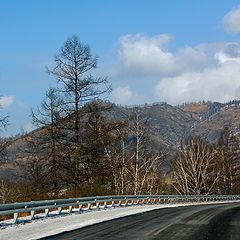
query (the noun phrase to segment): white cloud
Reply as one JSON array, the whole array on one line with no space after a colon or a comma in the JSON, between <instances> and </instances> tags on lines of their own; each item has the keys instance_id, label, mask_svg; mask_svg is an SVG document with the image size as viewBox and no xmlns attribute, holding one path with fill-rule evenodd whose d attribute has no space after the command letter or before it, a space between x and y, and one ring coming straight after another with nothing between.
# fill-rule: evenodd
<instances>
[{"instance_id":1,"label":"white cloud","mask_svg":"<svg viewBox=\"0 0 240 240\"><path fill-rule=\"evenodd\" d=\"M228 101L232 99L240 99L240 64L239 59L236 61L226 61L222 63L215 67L210 68L206 68L202 71L198 71L185 73L175 77L164 78L159 81L155 88L155 95L159 100L168 102L171 104L177 104L185 102L189 102L203 100L208 100L224 102Z\"/></svg>"},{"instance_id":2,"label":"white cloud","mask_svg":"<svg viewBox=\"0 0 240 240\"><path fill-rule=\"evenodd\" d=\"M234 8L223 17L222 22L223 26L225 30L225 31L233 33L240 33L240 6Z\"/></svg>"},{"instance_id":3,"label":"white cloud","mask_svg":"<svg viewBox=\"0 0 240 240\"><path fill-rule=\"evenodd\" d=\"M136 35L130 35L124 36L120 39L120 43L119 56L123 67L128 71L134 71L141 74L145 73L149 74L150 73L157 73L160 71L168 73L173 71L172 66L173 68L173 58L172 54L165 49L165 45L169 42L171 36L165 35L159 35L149 38L144 35L138 34Z\"/></svg>"},{"instance_id":4,"label":"white cloud","mask_svg":"<svg viewBox=\"0 0 240 240\"><path fill-rule=\"evenodd\" d=\"M13 104L14 100L14 96L4 96L0 97L0 107L4 109L9 107Z\"/></svg>"},{"instance_id":5,"label":"white cloud","mask_svg":"<svg viewBox=\"0 0 240 240\"><path fill-rule=\"evenodd\" d=\"M114 102L119 104L126 105L124 104L128 105L133 103L131 102L133 101L135 97L130 88L128 87L130 86L126 86L124 87L119 87L113 90L112 93L112 98Z\"/></svg>"},{"instance_id":6,"label":"white cloud","mask_svg":"<svg viewBox=\"0 0 240 240\"><path fill-rule=\"evenodd\" d=\"M201 68L209 63L210 58L206 53L204 47L200 46L194 47L186 46L183 48L179 49L176 53L169 51L167 46L172 38L169 34L157 35L152 37L142 34L138 34L134 35L127 35L120 38L120 42L119 51L118 51L120 63L118 74L121 75L125 73L139 76L146 75L162 75L162 76L178 74L184 71L191 69L196 69Z\"/></svg>"}]
</instances>

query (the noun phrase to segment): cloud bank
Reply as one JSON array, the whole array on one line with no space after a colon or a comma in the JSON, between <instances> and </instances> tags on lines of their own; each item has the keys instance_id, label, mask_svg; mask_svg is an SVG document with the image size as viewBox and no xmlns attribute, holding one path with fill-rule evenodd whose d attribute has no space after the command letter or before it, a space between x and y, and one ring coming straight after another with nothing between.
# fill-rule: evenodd
<instances>
[{"instance_id":1,"label":"cloud bank","mask_svg":"<svg viewBox=\"0 0 240 240\"><path fill-rule=\"evenodd\" d=\"M151 101L165 101L174 105L186 102L208 100L224 102L233 99L240 98L240 43L236 42L205 44L200 44L196 46L185 46L174 51L169 49L169 45L172 38L170 35L163 35L149 36L142 34L130 35L121 37L119 41L118 60L118 69L114 78L119 79L119 85L113 92L113 100L118 103L125 104L131 104L138 103L143 99L151 99ZM144 91L145 97L141 97Z\"/></svg>"},{"instance_id":2,"label":"cloud bank","mask_svg":"<svg viewBox=\"0 0 240 240\"><path fill-rule=\"evenodd\" d=\"M175 53L168 50L168 45L173 38L168 34L158 35L150 37L144 34L137 34L135 35L127 35L120 38L119 43L119 48L118 53L120 61L121 67L121 72L130 73L137 76L141 75L160 75L162 76L178 74L186 70L202 68L208 64L210 60L203 46L199 46L195 47L187 46L180 49Z\"/></svg>"}]
</instances>

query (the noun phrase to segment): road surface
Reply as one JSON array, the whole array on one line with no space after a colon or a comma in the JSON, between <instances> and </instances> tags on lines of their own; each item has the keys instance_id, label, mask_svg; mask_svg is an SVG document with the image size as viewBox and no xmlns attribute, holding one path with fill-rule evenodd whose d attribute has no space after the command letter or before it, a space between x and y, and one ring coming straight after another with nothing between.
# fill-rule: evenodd
<instances>
[{"instance_id":1,"label":"road surface","mask_svg":"<svg viewBox=\"0 0 240 240\"><path fill-rule=\"evenodd\" d=\"M112 239L116 240L129 239L143 239L180 240L201 240L205 239L216 240L240 240L240 203L231 203L229 204L207 205L190 206L160 209L109 221L97 224L49 237L42 239L55 240L66 240L87 239L91 240L98 239Z\"/></svg>"}]
</instances>

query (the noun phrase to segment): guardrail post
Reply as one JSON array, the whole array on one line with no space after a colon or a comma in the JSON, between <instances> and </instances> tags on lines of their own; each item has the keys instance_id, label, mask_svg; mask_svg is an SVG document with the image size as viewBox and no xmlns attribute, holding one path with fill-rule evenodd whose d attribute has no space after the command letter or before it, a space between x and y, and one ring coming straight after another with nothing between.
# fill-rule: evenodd
<instances>
[{"instance_id":1,"label":"guardrail post","mask_svg":"<svg viewBox=\"0 0 240 240\"><path fill-rule=\"evenodd\" d=\"M128 205L128 200L125 196L125 202L124 206L127 207Z\"/></svg>"},{"instance_id":2,"label":"guardrail post","mask_svg":"<svg viewBox=\"0 0 240 240\"><path fill-rule=\"evenodd\" d=\"M98 203L96 198L95 201L95 205L97 210L99 210L99 201Z\"/></svg>"},{"instance_id":3,"label":"guardrail post","mask_svg":"<svg viewBox=\"0 0 240 240\"><path fill-rule=\"evenodd\" d=\"M14 219L13 219L15 224L17 224L19 222L18 219L18 213L16 213L18 212L14 213Z\"/></svg>"},{"instance_id":4,"label":"guardrail post","mask_svg":"<svg viewBox=\"0 0 240 240\"><path fill-rule=\"evenodd\" d=\"M87 210L91 210L91 203L88 203Z\"/></svg>"},{"instance_id":5,"label":"guardrail post","mask_svg":"<svg viewBox=\"0 0 240 240\"><path fill-rule=\"evenodd\" d=\"M45 217L48 217L49 215L49 209L45 209Z\"/></svg>"},{"instance_id":6,"label":"guardrail post","mask_svg":"<svg viewBox=\"0 0 240 240\"><path fill-rule=\"evenodd\" d=\"M111 207L114 208L115 206L114 201L111 197L112 202L111 203Z\"/></svg>"},{"instance_id":7,"label":"guardrail post","mask_svg":"<svg viewBox=\"0 0 240 240\"><path fill-rule=\"evenodd\" d=\"M60 215L62 211L62 207L58 207L58 214Z\"/></svg>"},{"instance_id":8,"label":"guardrail post","mask_svg":"<svg viewBox=\"0 0 240 240\"><path fill-rule=\"evenodd\" d=\"M69 206L69 213L72 213L73 206Z\"/></svg>"},{"instance_id":9,"label":"guardrail post","mask_svg":"<svg viewBox=\"0 0 240 240\"><path fill-rule=\"evenodd\" d=\"M34 220L35 216L35 211L33 210L30 211L31 219L32 220Z\"/></svg>"},{"instance_id":10,"label":"guardrail post","mask_svg":"<svg viewBox=\"0 0 240 240\"><path fill-rule=\"evenodd\" d=\"M78 208L79 214L82 210L82 204L79 204L79 210Z\"/></svg>"}]
</instances>

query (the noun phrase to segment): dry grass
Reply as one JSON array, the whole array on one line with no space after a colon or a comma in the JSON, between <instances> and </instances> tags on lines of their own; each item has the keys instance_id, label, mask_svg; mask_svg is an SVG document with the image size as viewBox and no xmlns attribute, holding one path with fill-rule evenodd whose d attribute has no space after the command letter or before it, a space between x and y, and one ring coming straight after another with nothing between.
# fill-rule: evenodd
<instances>
[{"instance_id":1,"label":"dry grass","mask_svg":"<svg viewBox=\"0 0 240 240\"><path fill-rule=\"evenodd\" d=\"M184 107L183 109L185 112L194 113L201 113L205 111L207 109L208 105L209 104L195 104L193 105Z\"/></svg>"}]
</instances>

